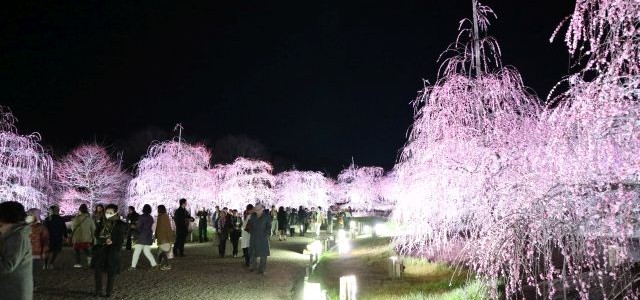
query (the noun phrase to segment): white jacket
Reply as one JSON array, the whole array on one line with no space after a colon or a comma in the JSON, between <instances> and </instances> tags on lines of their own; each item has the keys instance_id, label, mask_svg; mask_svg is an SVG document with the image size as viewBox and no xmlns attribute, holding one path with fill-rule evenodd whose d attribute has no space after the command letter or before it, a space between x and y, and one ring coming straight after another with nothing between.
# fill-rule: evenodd
<instances>
[{"instance_id":1,"label":"white jacket","mask_svg":"<svg viewBox=\"0 0 640 300\"><path fill-rule=\"evenodd\" d=\"M248 248L250 243L250 233L245 230L244 229L249 220L251 216L251 214L248 214L243 220L243 227L241 231L241 236L240 240L241 248Z\"/></svg>"}]
</instances>

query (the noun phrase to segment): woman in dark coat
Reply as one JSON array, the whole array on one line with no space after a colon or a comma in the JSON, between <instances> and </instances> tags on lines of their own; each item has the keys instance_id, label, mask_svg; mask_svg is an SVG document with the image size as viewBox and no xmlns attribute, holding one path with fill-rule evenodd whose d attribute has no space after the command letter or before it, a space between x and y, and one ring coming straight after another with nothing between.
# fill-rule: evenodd
<instances>
[{"instance_id":1,"label":"woman in dark coat","mask_svg":"<svg viewBox=\"0 0 640 300\"><path fill-rule=\"evenodd\" d=\"M259 274L263 275L266 268L267 258L270 254L269 238L271 231L271 221L270 214L265 212L262 204L257 204L254 209L254 212L248 222L247 226L250 230L251 235L250 240L249 252L251 268L250 271L254 271L257 267ZM257 258L260 258L260 263L258 267Z\"/></svg>"},{"instance_id":2,"label":"woman in dark coat","mask_svg":"<svg viewBox=\"0 0 640 300\"><path fill-rule=\"evenodd\" d=\"M285 240L286 242L287 232L289 228L288 215L283 206L280 206L277 213L277 217L279 233L279 241Z\"/></svg>"},{"instance_id":3,"label":"woman in dark coat","mask_svg":"<svg viewBox=\"0 0 640 300\"><path fill-rule=\"evenodd\" d=\"M59 214L59 206L54 205L49 208L49 216L45 219L44 223L49 233L49 253L46 260L45 265L46 269L54 269L54 263L62 249L64 239L67 235L67 229L64 221Z\"/></svg>"},{"instance_id":4,"label":"woman in dark coat","mask_svg":"<svg viewBox=\"0 0 640 300\"><path fill-rule=\"evenodd\" d=\"M102 295L101 296L110 297L113 291L113 287L116 275L120 273L120 252L125 238L126 224L122 222L117 214L117 206L113 204L108 204L105 210L105 219L101 226L96 228L96 244L93 249L93 257L91 265L95 272L95 289L94 296ZM102 294L102 282L103 272L107 274L107 279L106 292Z\"/></svg>"},{"instance_id":5,"label":"woman in dark coat","mask_svg":"<svg viewBox=\"0 0 640 300\"><path fill-rule=\"evenodd\" d=\"M158 266L154 257L151 253L151 246L153 243L153 228L154 220L151 215L152 209L149 204L145 204L142 209L143 214L139 216L136 225L136 239L137 243L134 247L134 252L132 258L131 266L129 270L134 270L136 267L141 253L144 252L145 257L148 259L152 267Z\"/></svg>"}]
</instances>

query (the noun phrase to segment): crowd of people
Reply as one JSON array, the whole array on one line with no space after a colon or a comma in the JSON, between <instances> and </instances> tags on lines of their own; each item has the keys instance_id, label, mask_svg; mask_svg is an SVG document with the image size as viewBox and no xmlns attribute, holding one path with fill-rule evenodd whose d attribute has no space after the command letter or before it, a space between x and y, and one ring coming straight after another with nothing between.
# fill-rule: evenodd
<instances>
[{"instance_id":1,"label":"crowd of people","mask_svg":"<svg viewBox=\"0 0 640 300\"><path fill-rule=\"evenodd\" d=\"M216 206L212 213L203 207L192 217L187 207L187 199L179 199L179 206L171 217L163 204L156 208L156 217L152 217L153 209L148 203L142 207L142 214L137 213L134 207L129 206L126 217L120 217L116 204L96 205L91 214L86 204L79 205L78 212L69 222L69 229L57 205L51 206L44 220L39 209L34 208L27 210L18 202L9 201L0 203L0 294L10 299L31 299L36 288L34 277L36 269L52 270L57 267L56 261L65 243L71 244L74 255L74 268L91 267L94 271L95 287L93 295L107 297L112 295L116 277L120 272L121 249L133 250L129 271L135 271L140 257L143 253L152 268L166 271L171 270L170 259L174 257L185 257L184 247L191 228L196 227L199 242L209 242L208 228L211 223L218 241L218 255L223 258L227 252L227 240L232 243L232 257L240 257L238 249L242 249L243 262L249 271L265 274L267 258L270 254L270 240L277 237L280 242L296 235L303 236L309 231L318 236L323 223L330 234L334 227L349 229L350 208L337 212L330 209L325 212L322 207L305 208L301 206L297 208L283 207L267 209L261 204L248 204L242 213L235 209ZM155 243L158 248L156 257L151 253L151 246ZM103 278L106 274L106 285L103 285Z\"/></svg>"}]
</instances>

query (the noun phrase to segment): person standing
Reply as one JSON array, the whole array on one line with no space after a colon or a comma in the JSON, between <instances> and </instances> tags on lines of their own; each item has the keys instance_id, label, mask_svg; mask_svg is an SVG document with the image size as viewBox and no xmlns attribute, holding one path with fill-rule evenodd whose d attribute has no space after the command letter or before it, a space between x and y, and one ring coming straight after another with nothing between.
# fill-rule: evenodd
<instances>
[{"instance_id":1,"label":"person standing","mask_svg":"<svg viewBox=\"0 0 640 300\"><path fill-rule=\"evenodd\" d=\"M320 234L320 230L322 225L325 221L325 217L321 206L318 206L317 209L315 216L315 231L317 238Z\"/></svg>"},{"instance_id":2,"label":"person standing","mask_svg":"<svg viewBox=\"0 0 640 300\"><path fill-rule=\"evenodd\" d=\"M289 228L288 215L283 206L278 207L277 217L277 221L279 230L279 241L283 241L282 240L286 241L287 233L287 229Z\"/></svg>"},{"instance_id":3,"label":"person standing","mask_svg":"<svg viewBox=\"0 0 640 300\"><path fill-rule=\"evenodd\" d=\"M132 237L137 233L135 233L137 226L139 215L136 211L134 206L129 206L128 209L128 213L126 217L127 227L127 233L126 250L132 250Z\"/></svg>"},{"instance_id":4,"label":"person standing","mask_svg":"<svg viewBox=\"0 0 640 300\"><path fill-rule=\"evenodd\" d=\"M271 230L270 237L278 235L278 230L277 211L275 205L272 205L270 210L268 211L270 215L271 221Z\"/></svg>"},{"instance_id":5,"label":"person standing","mask_svg":"<svg viewBox=\"0 0 640 300\"><path fill-rule=\"evenodd\" d=\"M226 242L229 238L229 234L233 226L231 219L226 210L222 210L219 215L218 219L217 232L218 238L219 244L218 242L219 257L224 258L226 251Z\"/></svg>"},{"instance_id":6,"label":"person standing","mask_svg":"<svg viewBox=\"0 0 640 300\"><path fill-rule=\"evenodd\" d=\"M32 271L34 283L34 290L36 290L37 286L35 278L36 270L40 269L44 265L44 261L46 261L46 256L48 252L49 236L48 230L46 228L41 222L40 213L39 209L32 208L27 211L26 223L30 225L31 229L30 239L32 251Z\"/></svg>"},{"instance_id":7,"label":"person standing","mask_svg":"<svg viewBox=\"0 0 640 300\"><path fill-rule=\"evenodd\" d=\"M176 231L176 239L173 251L173 254L176 256L184 257L184 246L188 233L190 222L194 221L194 220L186 209L187 203L186 199L183 198L179 200L179 208L175 210L174 216L174 220Z\"/></svg>"},{"instance_id":8,"label":"person standing","mask_svg":"<svg viewBox=\"0 0 640 300\"><path fill-rule=\"evenodd\" d=\"M131 266L129 270L135 270L140 256L141 252L144 252L145 257L149 260L152 268L157 266L155 259L151 253L151 246L153 242L153 229L152 229L154 222L153 218L151 215L152 209L149 204L145 204L142 209L143 214L139 216L137 224L136 232L137 232L136 244L134 247L134 252L132 258Z\"/></svg>"},{"instance_id":9,"label":"person standing","mask_svg":"<svg viewBox=\"0 0 640 300\"><path fill-rule=\"evenodd\" d=\"M300 236L304 236L304 235L306 232L306 224L308 221L308 217L304 207L302 206L300 206L298 212L298 223L300 231Z\"/></svg>"},{"instance_id":10,"label":"person standing","mask_svg":"<svg viewBox=\"0 0 640 300\"><path fill-rule=\"evenodd\" d=\"M108 204L105 210L105 218L101 225L96 228L96 244L93 249L94 255L91 266L94 270L95 287L93 296L99 296L110 297L113 292L113 288L117 274L120 272L120 251L124 242L126 231L126 225L117 214L118 207L114 204ZM107 281L105 291L106 292L102 293L103 287L102 283L103 273L107 273Z\"/></svg>"},{"instance_id":11,"label":"person standing","mask_svg":"<svg viewBox=\"0 0 640 300\"><path fill-rule=\"evenodd\" d=\"M161 266L161 270L171 270L171 267L169 263L168 256L171 247L171 243L175 242L175 236L171 226L171 220L164 205L158 205L158 214L156 230L156 235L159 253L158 258L158 262Z\"/></svg>"},{"instance_id":12,"label":"person standing","mask_svg":"<svg viewBox=\"0 0 640 300\"><path fill-rule=\"evenodd\" d=\"M199 237L199 241L200 243L209 241L207 234L207 223L209 214L205 209L205 207L202 207L200 211L198 211L196 215L198 219Z\"/></svg>"},{"instance_id":13,"label":"person standing","mask_svg":"<svg viewBox=\"0 0 640 300\"><path fill-rule=\"evenodd\" d=\"M251 236L250 229L248 223L251 218L254 208L253 204L248 204L243 214L243 221L244 227L242 231L241 238L241 247L243 251L244 262L246 267L250 267L250 258L249 254L250 240Z\"/></svg>"},{"instance_id":14,"label":"person standing","mask_svg":"<svg viewBox=\"0 0 640 300\"><path fill-rule=\"evenodd\" d=\"M25 222L26 214L23 205L14 201L0 202L0 246L0 284L0 295L2 295L2 299L23 300L29 300L33 299L33 285L32 252L31 244L29 236L32 228Z\"/></svg>"},{"instance_id":15,"label":"person standing","mask_svg":"<svg viewBox=\"0 0 640 300\"><path fill-rule=\"evenodd\" d=\"M289 218L289 224L290 228L289 229L290 237L294 237L297 226L298 228L298 224L297 219L298 221L297 210L294 208L293 207L289 213L288 220Z\"/></svg>"},{"instance_id":16,"label":"person standing","mask_svg":"<svg viewBox=\"0 0 640 300\"><path fill-rule=\"evenodd\" d=\"M104 206L101 204L97 204L94 209L94 211L92 217L94 222L96 226L101 226L102 222L106 221L105 220Z\"/></svg>"},{"instance_id":17,"label":"person standing","mask_svg":"<svg viewBox=\"0 0 640 300\"><path fill-rule=\"evenodd\" d=\"M257 270L260 275L264 275L267 262L267 258L270 254L269 236L271 233L271 226L272 222L269 214L264 212L264 208L262 204L257 204L248 225L251 233L249 251L251 268L250 271ZM257 262L258 258L260 259L260 263Z\"/></svg>"},{"instance_id":18,"label":"person standing","mask_svg":"<svg viewBox=\"0 0 640 300\"><path fill-rule=\"evenodd\" d=\"M215 209L212 216L212 222L215 232L217 229L217 222L220 212L220 210L219 206L215 206Z\"/></svg>"},{"instance_id":19,"label":"person standing","mask_svg":"<svg viewBox=\"0 0 640 300\"><path fill-rule=\"evenodd\" d=\"M326 229L329 234L332 234L333 232L333 211L331 206L330 205L327 211L327 229Z\"/></svg>"},{"instance_id":20,"label":"person standing","mask_svg":"<svg viewBox=\"0 0 640 300\"><path fill-rule=\"evenodd\" d=\"M96 227L94 221L90 216L88 212L88 208L86 204L81 204L79 208L79 214L74 217L72 221L72 230L71 237L75 254L75 261L74 268L82 268L81 259L81 251L85 253L89 266L91 263L91 247L94 239L94 235Z\"/></svg>"},{"instance_id":21,"label":"person standing","mask_svg":"<svg viewBox=\"0 0 640 300\"><path fill-rule=\"evenodd\" d=\"M45 267L50 270L54 269L54 263L62 249L64 239L67 235L67 229L65 223L62 218L59 214L59 207L55 205L51 205L49 209L49 216L45 219L44 224L48 231L49 235L49 252L45 261Z\"/></svg>"},{"instance_id":22,"label":"person standing","mask_svg":"<svg viewBox=\"0 0 640 300\"><path fill-rule=\"evenodd\" d=\"M242 217L238 215L238 210L234 209L230 211L232 215L231 219L233 226L230 233L230 239L233 247L232 252L233 257L238 257L238 246L239 242L242 232L242 228L243 222Z\"/></svg>"}]
</instances>

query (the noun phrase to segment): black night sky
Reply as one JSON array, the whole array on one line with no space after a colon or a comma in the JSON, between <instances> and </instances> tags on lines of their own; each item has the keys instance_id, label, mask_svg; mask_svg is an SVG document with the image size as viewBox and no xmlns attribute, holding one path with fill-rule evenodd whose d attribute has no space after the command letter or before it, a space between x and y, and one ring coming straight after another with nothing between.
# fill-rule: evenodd
<instances>
[{"instance_id":1,"label":"black night sky","mask_svg":"<svg viewBox=\"0 0 640 300\"><path fill-rule=\"evenodd\" d=\"M272 0L250 1L240 0L212 1L37 1L19 1L0 12L0 105L9 106L20 121L18 127L21 133L40 132L46 145L58 156L82 142L96 141L117 150L124 149L144 131L171 131L176 123L181 122L189 139L216 147L215 141L227 135L245 135L262 143L270 153L271 160L281 159L302 169L328 170L333 176L354 157L357 164L392 167L412 120L411 101L422 87L422 79L435 80L437 65L436 58L456 37L459 19L470 16L470 0L409 0L405 1L351 0L306 1ZM561 38L550 45L549 38L556 27L573 9L573 1L565 0L487 0L482 2L492 7L498 16L489 29L489 34L497 38L503 50L503 62L519 69L526 83L544 99L552 86L568 71L568 54ZM125 151L126 161L135 162L142 153Z\"/></svg>"}]
</instances>

